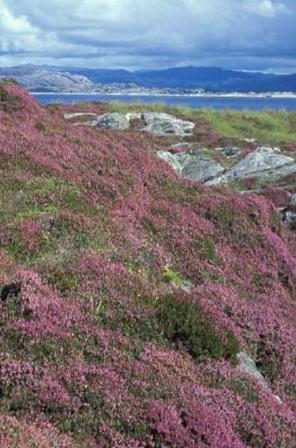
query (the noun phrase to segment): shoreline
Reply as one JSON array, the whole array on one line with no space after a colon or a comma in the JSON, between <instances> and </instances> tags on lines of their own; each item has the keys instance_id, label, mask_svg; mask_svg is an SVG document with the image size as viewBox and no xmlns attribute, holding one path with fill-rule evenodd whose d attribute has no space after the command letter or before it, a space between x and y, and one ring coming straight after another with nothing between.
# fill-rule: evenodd
<instances>
[{"instance_id":1,"label":"shoreline","mask_svg":"<svg viewBox=\"0 0 296 448\"><path fill-rule=\"evenodd\" d=\"M237 93L239 92L229 93L221 93L217 94L213 93L196 94L194 93L190 94L186 94L156 93L125 93L119 92L111 93L89 92L28 92L33 96L37 95L40 96L52 96L56 95L75 96L101 96L120 97L124 96L131 97L169 97L176 98L180 97L187 98L245 98L250 99L255 98L270 99L296 99L296 93L288 92L276 93L272 94L265 93L251 94Z\"/></svg>"}]
</instances>

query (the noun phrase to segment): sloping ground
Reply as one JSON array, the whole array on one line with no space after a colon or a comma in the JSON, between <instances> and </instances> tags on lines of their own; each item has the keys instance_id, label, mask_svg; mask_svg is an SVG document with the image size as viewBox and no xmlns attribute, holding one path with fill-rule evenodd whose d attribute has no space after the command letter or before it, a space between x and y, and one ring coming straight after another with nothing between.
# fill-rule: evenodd
<instances>
[{"instance_id":1,"label":"sloping ground","mask_svg":"<svg viewBox=\"0 0 296 448\"><path fill-rule=\"evenodd\" d=\"M113 133L105 130L73 125L65 120L60 107L44 108L14 85L0 86L0 281L2 285L0 313L0 447L153 447L190 448L295 447L295 315L296 255L295 236L284 227L272 203L256 195L241 195L226 189L212 189L179 178L154 154L151 137L136 130ZM254 360L267 385L237 366L237 352L245 352Z\"/></svg>"}]
</instances>

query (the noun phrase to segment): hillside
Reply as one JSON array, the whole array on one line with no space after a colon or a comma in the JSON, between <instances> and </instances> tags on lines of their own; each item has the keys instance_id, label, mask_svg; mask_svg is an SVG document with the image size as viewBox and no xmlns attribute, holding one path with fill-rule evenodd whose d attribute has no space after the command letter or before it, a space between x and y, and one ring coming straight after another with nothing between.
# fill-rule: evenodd
<instances>
[{"instance_id":1,"label":"hillside","mask_svg":"<svg viewBox=\"0 0 296 448\"><path fill-rule=\"evenodd\" d=\"M23 66L8 68L0 68L0 78L12 78L25 88L31 91L58 92L70 92L89 91L95 86L88 78L82 75L72 74L65 71L62 72L58 70L50 71L42 67L27 65L29 66Z\"/></svg>"},{"instance_id":2,"label":"hillside","mask_svg":"<svg viewBox=\"0 0 296 448\"><path fill-rule=\"evenodd\" d=\"M73 67L60 67L24 65L16 67L0 68L0 78L12 78L31 91L51 91L55 92L68 91L90 91L96 89L101 89L105 86L112 86L119 91L126 86L137 86L144 89L171 89L179 91L201 89L212 92L268 92L283 91L296 92L296 74L287 75L267 74L256 72L248 72L229 70L216 67L184 67L162 70L136 71L81 68Z\"/></svg>"},{"instance_id":3,"label":"hillside","mask_svg":"<svg viewBox=\"0 0 296 448\"><path fill-rule=\"evenodd\" d=\"M262 189L262 195L249 191L247 195L222 185L211 187L179 177L156 153L181 142L175 135L152 134L141 130L143 117L130 119L129 128L119 130L99 128L89 119L108 112L108 106L100 103L71 106L58 105L43 107L15 84L0 83L0 286L0 448L58 447L107 448L296 448L295 359L296 235L283 223L277 210L286 192L296 193L296 174L291 175ZM196 130L181 140L183 144L199 144L209 152L217 146L239 143L238 128L230 128L229 115L215 122L208 112L190 116ZM272 136L285 151L295 152L294 125L295 116L291 114L291 127L283 128L279 117L273 114ZM240 117L246 133L255 128L262 146L271 131L271 118L246 115ZM240 143L247 154L255 148L242 135ZM185 111L168 110L184 120ZM246 178L244 188L255 185Z\"/></svg>"},{"instance_id":4,"label":"hillside","mask_svg":"<svg viewBox=\"0 0 296 448\"><path fill-rule=\"evenodd\" d=\"M249 72L228 70L217 67L193 67L192 66L161 70L139 71L131 72L124 70L109 70L80 68L66 68L67 71L88 77L92 82L105 84L120 83L133 83L139 86L147 88L196 89L203 89L208 91L221 92L221 91L228 92L238 91L243 92L252 92L296 91L296 83L295 74L289 75L266 74L258 72Z\"/></svg>"}]
</instances>

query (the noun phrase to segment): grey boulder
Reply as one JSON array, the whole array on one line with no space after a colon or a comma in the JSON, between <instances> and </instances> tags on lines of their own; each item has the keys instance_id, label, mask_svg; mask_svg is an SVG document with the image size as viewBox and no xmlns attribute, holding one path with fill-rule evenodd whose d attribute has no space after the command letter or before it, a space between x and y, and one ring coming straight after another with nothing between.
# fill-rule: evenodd
<instances>
[{"instance_id":1,"label":"grey boulder","mask_svg":"<svg viewBox=\"0 0 296 448\"><path fill-rule=\"evenodd\" d=\"M192 122L179 119L172 115L163 113L145 113L144 116L144 120L146 124L143 129L149 132L160 135L167 135L171 134L173 135L182 136L191 135L193 130L195 126Z\"/></svg>"},{"instance_id":2,"label":"grey boulder","mask_svg":"<svg viewBox=\"0 0 296 448\"><path fill-rule=\"evenodd\" d=\"M69 120L73 118L85 116L96 116L96 114L95 113L87 112L79 112L77 113L64 113L64 118L67 120Z\"/></svg>"},{"instance_id":3,"label":"grey boulder","mask_svg":"<svg viewBox=\"0 0 296 448\"><path fill-rule=\"evenodd\" d=\"M296 213L293 211L288 207L280 207L282 208L278 208L278 210L279 214L283 221L290 229L295 231L296 229ZM293 209L294 211L294 206Z\"/></svg>"},{"instance_id":4,"label":"grey boulder","mask_svg":"<svg viewBox=\"0 0 296 448\"><path fill-rule=\"evenodd\" d=\"M192 122L179 119L172 115L164 113L157 113L152 112L148 113L128 113L124 114L120 113L110 113L99 116L87 124L94 127L98 126L110 129L116 129L121 130L128 129L132 126L132 122L137 120L140 124L140 130L159 135L171 135L184 136L191 135L195 126Z\"/></svg>"},{"instance_id":5,"label":"grey boulder","mask_svg":"<svg viewBox=\"0 0 296 448\"><path fill-rule=\"evenodd\" d=\"M193 290L195 286L194 285L192 282L188 280L184 280L181 285L180 287L184 292L189 293Z\"/></svg>"},{"instance_id":6,"label":"grey boulder","mask_svg":"<svg viewBox=\"0 0 296 448\"><path fill-rule=\"evenodd\" d=\"M278 401L279 403L283 403L280 397L276 395L274 395L269 387L269 386L263 375L258 370L254 361L249 355L244 352L241 352L237 354L238 366L238 370L246 374L247 374L253 378L258 382L266 389L270 391L274 399Z\"/></svg>"},{"instance_id":7,"label":"grey boulder","mask_svg":"<svg viewBox=\"0 0 296 448\"><path fill-rule=\"evenodd\" d=\"M94 127L101 127L109 129L120 130L122 130L129 129L130 125L129 121L126 116L125 114L115 113L109 113L97 117L93 120L87 123L89 126Z\"/></svg>"},{"instance_id":8,"label":"grey boulder","mask_svg":"<svg viewBox=\"0 0 296 448\"><path fill-rule=\"evenodd\" d=\"M261 147L249 154L237 164L223 175L208 182L208 185L214 185L222 183L225 183L237 180L249 178L262 178L275 179L286 176L295 172L296 172L296 164L294 159L279 153L278 148Z\"/></svg>"},{"instance_id":9,"label":"grey boulder","mask_svg":"<svg viewBox=\"0 0 296 448\"><path fill-rule=\"evenodd\" d=\"M290 229L296 230L296 213L293 212L289 210L286 210L284 214L284 221Z\"/></svg>"},{"instance_id":10,"label":"grey boulder","mask_svg":"<svg viewBox=\"0 0 296 448\"><path fill-rule=\"evenodd\" d=\"M245 352L241 352L237 354L238 365L238 369L242 372L246 373L254 378L263 385L263 386L268 387L268 385L265 379L261 373L258 370L255 363L252 358L250 358Z\"/></svg>"},{"instance_id":11,"label":"grey boulder","mask_svg":"<svg viewBox=\"0 0 296 448\"><path fill-rule=\"evenodd\" d=\"M289 202L290 207L296 207L296 195L295 193L291 195Z\"/></svg>"},{"instance_id":12,"label":"grey boulder","mask_svg":"<svg viewBox=\"0 0 296 448\"><path fill-rule=\"evenodd\" d=\"M175 171L180 177L191 180L196 181L204 182L215 177L224 172L224 167L220 164L214 160L207 158L203 156L197 152L184 152L173 154L168 151L159 151L157 154L159 158L160 158L170 164Z\"/></svg>"}]
</instances>

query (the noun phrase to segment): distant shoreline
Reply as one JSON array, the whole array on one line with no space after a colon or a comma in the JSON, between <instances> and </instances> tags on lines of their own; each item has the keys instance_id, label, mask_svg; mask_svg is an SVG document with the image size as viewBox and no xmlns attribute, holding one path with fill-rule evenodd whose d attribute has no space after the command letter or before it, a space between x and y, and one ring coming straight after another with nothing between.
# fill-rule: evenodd
<instances>
[{"instance_id":1,"label":"distant shoreline","mask_svg":"<svg viewBox=\"0 0 296 448\"><path fill-rule=\"evenodd\" d=\"M90 96L106 96L115 97L124 96L137 97L141 96L160 97L177 97L200 98L259 98L290 99L296 99L296 93L290 92L268 93L241 93L237 92L225 93L191 93L193 94L185 93L172 93L140 92L115 92L113 93L105 92L41 92L30 91L30 94L35 95L54 95L77 96L81 95Z\"/></svg>"}]
</instances>

